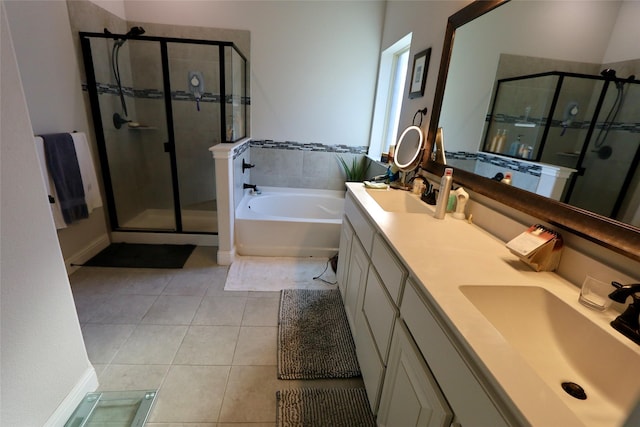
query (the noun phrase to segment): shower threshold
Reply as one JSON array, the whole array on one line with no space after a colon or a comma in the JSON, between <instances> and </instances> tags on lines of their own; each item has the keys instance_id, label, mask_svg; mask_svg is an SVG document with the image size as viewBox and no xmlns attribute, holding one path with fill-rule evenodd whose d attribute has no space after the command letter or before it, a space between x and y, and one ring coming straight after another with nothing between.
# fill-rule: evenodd
<instances>
[{"instance_id":1,"label":"shower threshold","mask_svg":"<svg viewBox=\"0 0 640 427\"><path fill-rule=\"evenodd\" d=\"M140 427L144 426L157 395L157 390L148 390L144 391L116 391L88 393L66 423L64 427L93 427L97 426L124 427Z\"/></svg>"},{"instance_id":2,"label":"shower threshold","mask_svg":"<svg viewBox=\"0 0 640 427\"><path fill-rule=\"evenodd\" d=\"M170 230L175 228L174 210L168 209L146 209L131 219L120 225L122 229L133 229L138 230L142 229L159 230ZM184 231L210 233L218 231L217 212L212 210L182 210L182 223Z\"/></svg>"}]
</instances>

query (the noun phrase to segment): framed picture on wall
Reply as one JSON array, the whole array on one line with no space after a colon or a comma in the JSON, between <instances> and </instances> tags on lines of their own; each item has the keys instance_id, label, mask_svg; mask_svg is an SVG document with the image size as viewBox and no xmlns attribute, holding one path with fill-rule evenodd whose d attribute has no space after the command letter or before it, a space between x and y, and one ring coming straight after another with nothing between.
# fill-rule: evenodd
<instances>
[{"instance_id":1,"label":"framed picture on wall","mask_svg":"<svg viewBox=\"0 0 640 427\"><path fill-rule=\"evenodd\" d=\"M409 95L410 99L421 97L424 95L425 86L431 51L431 47L414 55L413 67Z\"/></svg>"}]
</instances>

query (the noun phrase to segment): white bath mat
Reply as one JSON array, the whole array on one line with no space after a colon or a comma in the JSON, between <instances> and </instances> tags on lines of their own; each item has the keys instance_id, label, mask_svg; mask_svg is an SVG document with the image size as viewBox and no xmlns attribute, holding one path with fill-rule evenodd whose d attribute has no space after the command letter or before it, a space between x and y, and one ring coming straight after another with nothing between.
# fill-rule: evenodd
<instances>
[{"instance_id":1,"label":"white bath mat","mask_svg":"<svg viewBox=\"0 0 640 427\"><path fill-rule=\"evenodd\" d=\"M295 257L263 257L243 256L236 258L229 270L224 290L241 291L279 291L283 289L332 289L336 286L312 278L322 275L321 278L331 283L335 283L336 278L331 266L327 267L328 258L312 257L301 258Z\"/></svg>"}]
</instances>

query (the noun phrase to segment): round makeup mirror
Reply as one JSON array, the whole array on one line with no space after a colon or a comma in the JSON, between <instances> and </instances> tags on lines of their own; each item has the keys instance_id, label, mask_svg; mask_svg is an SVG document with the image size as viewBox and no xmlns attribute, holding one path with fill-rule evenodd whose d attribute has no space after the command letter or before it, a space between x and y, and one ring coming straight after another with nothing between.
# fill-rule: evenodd
<instances>
[{"instance_id":1,"label":"round makeup mirror","mask_svg":"<svg viewBox=\"0 0 640 427\"><path fill-rule=\"evenodd\" d=\"M413 125L406 128L400 136L396 145L394 160L394 164L403 172L408 172L416 168L420 160L420 156L423 146L424 136L422 130L417 126Z\"/></svg>"},{"instance_id":2,"label":"round makeup mirror","mask_svg":"<svg viewBox=\"0 0 640 427\"><path fill-rule=\"evenodd\" d=\"M422 130L417 126L413 125L406 128L400 136L396 145L395 154L393 161L394 165L401 171L401 178L400 182L393 183L391 187L399 189L408 190L412 187L406 184L406 173L415 169L418 165L421 159L420 155L423 147L424 137Z\"/></svg>"}]
</instances>

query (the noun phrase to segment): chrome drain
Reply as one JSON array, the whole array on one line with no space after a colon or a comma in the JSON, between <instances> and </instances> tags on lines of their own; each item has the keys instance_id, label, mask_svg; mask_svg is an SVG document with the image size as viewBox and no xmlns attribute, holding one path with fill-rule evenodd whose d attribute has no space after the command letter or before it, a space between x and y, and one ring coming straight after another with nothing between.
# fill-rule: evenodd
<instances>
[{"instance_id":1,"label":"chrome drain","mask_svg":"<svg viewBox=\"0 0 640 427\"><path fill-rule=\"evenodd\" d=\"M563 382L561 385L564 391L574 398L581 400L586 400L587 396L583 388L579 385L573 382Z\"/></svg>"}]
</instances>

